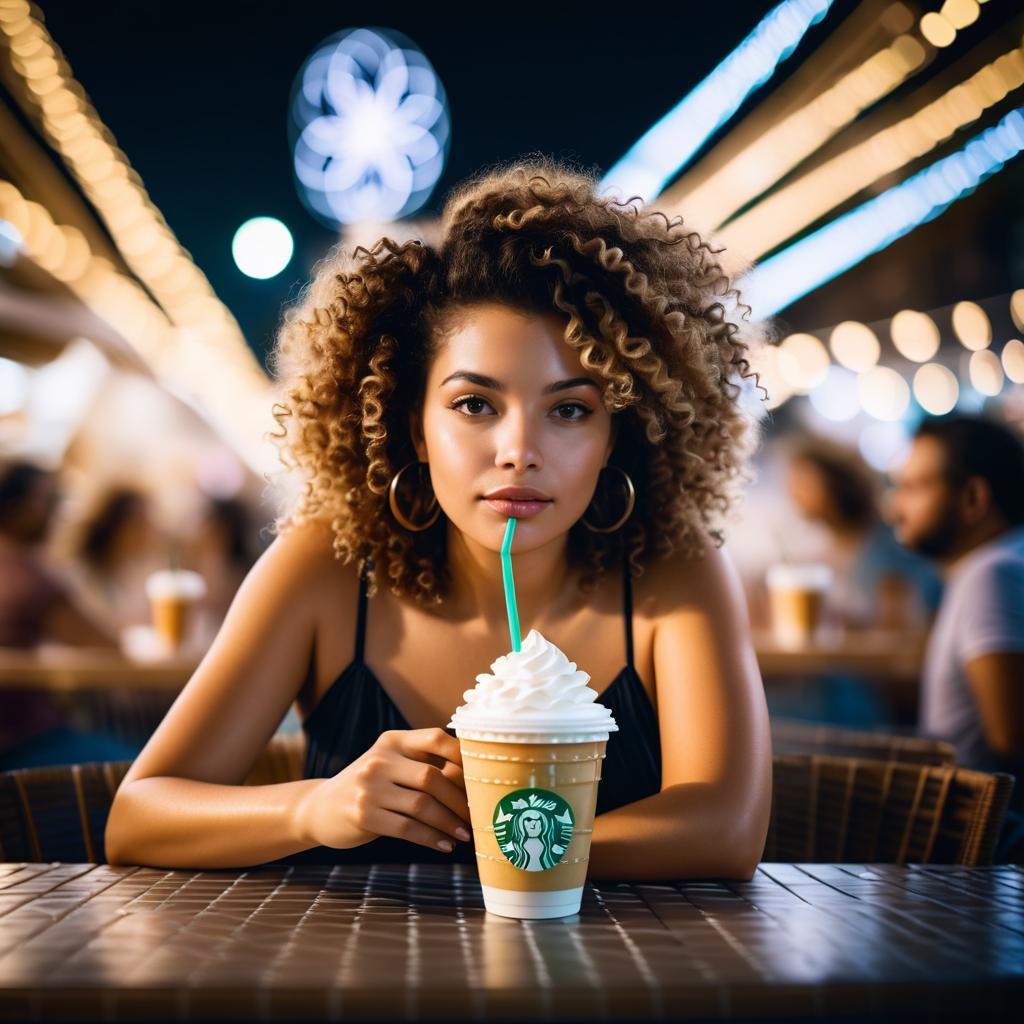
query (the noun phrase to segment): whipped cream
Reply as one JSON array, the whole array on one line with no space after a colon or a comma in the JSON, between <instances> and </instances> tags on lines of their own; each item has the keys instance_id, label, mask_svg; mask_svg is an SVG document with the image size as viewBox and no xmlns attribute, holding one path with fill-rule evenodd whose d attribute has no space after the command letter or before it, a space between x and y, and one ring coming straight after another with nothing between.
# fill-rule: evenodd
<instances>
[{"instance_id":1,"label":"whipped cream","mask_svg":"<svg viewBox=\"0 0 1024 1024\"><path fill-rule=\"evenodd\" d=\"M596 702L597 692L588 685L590 677L536 630L531 630L522 643L520 651L500 656L491 666L491 672L477 675L477 686L464 692L465 703L455 711L449 724L461 738L509 738L515 736L542 742L605 739L618 728L609 709Z\"/></svg>"}]
</instances>

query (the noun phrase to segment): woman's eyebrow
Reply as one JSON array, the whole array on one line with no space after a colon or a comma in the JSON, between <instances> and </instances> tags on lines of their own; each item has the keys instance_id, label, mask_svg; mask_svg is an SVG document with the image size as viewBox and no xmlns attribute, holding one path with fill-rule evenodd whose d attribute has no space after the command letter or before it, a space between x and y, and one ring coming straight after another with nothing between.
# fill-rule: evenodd
<instances>
[{"instance_id":1,"label":"woman's eyebrow","mask_svg":"<svg viewBox=\"0 0 1024 1024\"><path fill-rule=\"evenodd\" d=\"M442 381L439 387L457 379L465 380L478 386L487 388L501 392L505 390L505 385L493 378L470 371L460 370L451 374ZM544 395L580 386L589 385L600 390L598 383L587 377L578 377L559 381L546 385L543 390Z\"/></svg>"}]
</instances>

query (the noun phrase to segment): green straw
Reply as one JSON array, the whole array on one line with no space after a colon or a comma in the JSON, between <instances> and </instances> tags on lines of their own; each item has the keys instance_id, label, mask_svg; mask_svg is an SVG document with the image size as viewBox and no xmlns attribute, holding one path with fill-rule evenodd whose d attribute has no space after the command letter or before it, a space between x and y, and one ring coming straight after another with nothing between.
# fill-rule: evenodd
<instances>
[{"instance_id":1,"label":"green straw","mask_svg":"<svg viewBox=\"0 0 1024 1024\"><path fill-rule=\"evenodd\" d=\"M502 573L509 629L513 651L517 652L521 650L520 629L517 610L510 551L517 520L509 517L501 550Z\"/></svg>"}]
</instances>

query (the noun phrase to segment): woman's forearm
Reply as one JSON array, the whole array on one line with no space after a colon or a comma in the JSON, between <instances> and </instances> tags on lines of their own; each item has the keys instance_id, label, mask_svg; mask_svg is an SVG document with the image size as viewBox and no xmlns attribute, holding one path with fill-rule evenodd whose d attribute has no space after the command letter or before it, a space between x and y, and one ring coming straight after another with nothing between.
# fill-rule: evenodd
<instances>
[{"instance_id":1,"label":"woman's forearm","mask_svg":"<svg viewBox=\"0 0 1024 1024\"><path fill-rule=\"evenodd\" d=\"M731 878L747 880L752 877L763 850L767 817L766 809L756 809L748 815L735 811L735 804L724 799L721 787L705 783L687 783L668 787L659 793L600 815L595 822L587 877L594 879L659 880L686 878Z\"/></svg>"},{"instance_id":2,"label":"woman's forearm","mask_svg":"<svg viewBox=\"0 0 1024 1024\"><path fill-rule=\"evenodd\" d=\"M306 794L322 780L306 779L264 786L221 785L174 777L149 777L126 783L118 790L107 824L105 838L106 856L110 863L167 867L224 868L256 865L311 848L317 844L302 834L297 808Z\"/></svg>"}]
</instances>

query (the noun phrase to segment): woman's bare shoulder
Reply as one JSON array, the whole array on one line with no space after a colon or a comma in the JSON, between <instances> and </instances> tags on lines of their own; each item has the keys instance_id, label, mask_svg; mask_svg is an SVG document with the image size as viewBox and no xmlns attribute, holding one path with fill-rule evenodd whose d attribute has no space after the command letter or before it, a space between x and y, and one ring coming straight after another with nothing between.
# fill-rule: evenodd
<instances>
[{"instance_id":1,"label":"woman's bare shoulder","mask_svg":"<svg viewBox=\"0 0 1024 1024\"><path fill-rule=\"evenodd\" d=\"M634 584L637 608L640 613L654 619L674 613L687 606L700 606L706 609L717 607L722 610L737 611L737 603L745 601L739 575L726 544L719 546L708 533L701 531L703 551L695 554L678 551L647 564L643 575Z\"/></svg>"},{"instance_id":2,"label":"woman's bare shoulder","mask_svg":"<svg viewBox=\"0 0 1024 1024\"><path fill-rule=\"evenodd\" d=\"M307 587L356 585L357 581L357 569L354 562L346 564L336 557L333 545L333 532L329 524L321 520L303 520L280 531L264 554L280 571L302 580Z\"/></svg>"}]
</instances>

